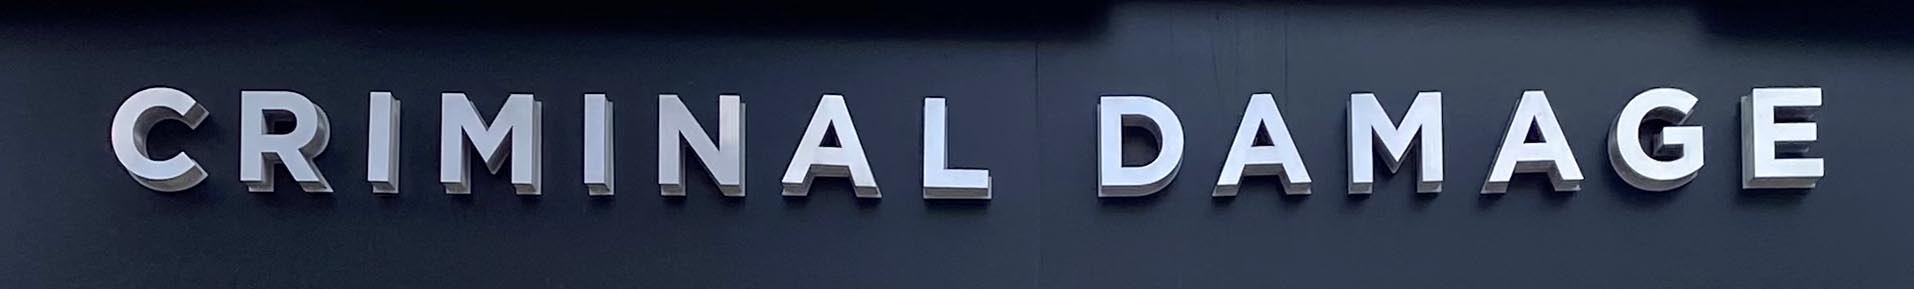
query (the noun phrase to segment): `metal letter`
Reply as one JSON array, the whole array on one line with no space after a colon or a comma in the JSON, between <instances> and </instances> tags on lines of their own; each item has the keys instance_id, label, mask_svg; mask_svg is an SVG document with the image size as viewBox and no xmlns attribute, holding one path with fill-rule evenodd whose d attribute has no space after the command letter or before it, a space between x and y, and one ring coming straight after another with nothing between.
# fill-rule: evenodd
<instances>
[{"instance_id":1,"label":"metal letter","mask_svg":"<svg viewBox=\"0 0 1914 289\"><path fill-rule=\"evenodd\" d=\"M614 138L612 110L612 104L605 94L594 93L584 95L584 162L583 181L590 196L609 196L614 194Z\"/></svg>"},{"instance_id":2,"label":"metal letter","mask_svg":"<svg viewBox=\"0 0 1914 289\"><path fill-rule=\"evenodd\" d=\"M183 122L190 128L196 128L208 116L208 111L189 95L176 89L165 87L150 87L132 94L117 111L111 125L110 139L117 160L139 184L153 190L165 192L177 192L193 187L205 179L207 174L195 160L182 151L164 160L154 160L147 150L148 133L154 125L162 121L175 120Z\"/></svg>"},{"instance_id":3,"label":"metal letter","mask_svg":"<svg viewBox=\"0 0 1914 289\"><path fill-rule=\"evenodd\" d=\"M923 194L925 199L991 199L991 179L989 171L985 169L949 169L947 165L948 161L948 136L946 99L941 97L931 97L924 100L923 155Z\"/></svg>"},{"instance_id":4,"label":"metal letter","mask_svg":"<svg viewBox=\"0 0 1914 289\"><path fill-rule=\"evenodd\" d=\"M398 168L400 119L400 102L387 91L374 91L370 93L369 102L367 165L367 180L370 184L371 191L376 194L397 194L399 189Z\"/></svg>"},{"instance_id":5,"label":"metal letter","mask_svg":"<svg viewBox=\"0 0 1914 289\"><path fill-rule=\"evenodd\" d=\"M1442 109L1442 92L1419 92L1399 125L1392 121L1375 96L1370 93L1354 93L1350 97L1349 128L1350 194L1367 194L1372 192L1374 183L1374 155L1381 154L1390 174L1398 172L1412 142L1420 134L1420 163L1417 193L1440 193L1443 184L1444 164ZM1373 147L1375 142L1383 143L1383 147Z\"/></svg>"},{"instance_id":6,"label":"metal letter","mask_svg":"<svg viewBox=\"0 0 1914 289\"><path fill-rule=\"evenodd\" d=\"M1174 178L1180 166L1184 149L1184 133L1179 119L1169 107L1161 102L1146 96L1103 96L1098 106L1098 197L1134 197L1154 194L1168 185ZM1151 163L1140 167L1126 167L1122 165L1122 127L1139 127L1149 130L1156 136L1161 149Z\"/></svg>"},{"instance_id":7,"label":"metal letter","mask_svg":"<svg viewBox=\"0 0 1914 289\"><path fill-rule=\"evenodd\" d=\"M817 177L848 177L853 181L855 194L861 198L880 198L881 194L869 164L848 110L841 95L824 94L782 179L784 196L806 196L813 179ZM821 147L826 130L836 131L840 147Z\"/></svg>"},{"instance_id":8,"label":"metal letter","mask_svg":"<svg viewBox=\"0 0 1914 289\"><path fill-rule=\"evenodd\" d=\"M1506 192L1509 181L1515 173L1531 173L1546 172L1550 177L1555 191L1578 191L1583 177L1576 160L1544 92L1539 90L1525 91L1511 119L1510 124L1482 190L1482 194L1497 194ZM1532 123L1539 130L1542 140L1538 143L1527 143L1526 138Z\"/></svg>"},{"instance_id":9,"label":"metal letter","mask_svg":"<svg viewBox=\"0 0 1914 289\"><path fill-rule=\"evenodd\" d=\"M1636 95L1621 111L1609 138L1609 160L1618 174L1626 182L1636 188L1649 191L1668 191L1682 186L1690 182L1704 165L1703 127L1686 124L1698 99L1690 93L1674 88L1654 88ZM1670 123L1655 139L1652 150L1645 150L1640 139L1640 125L1647 120L1660 120ZM1677 159L1666 161L1656 160L1654 156L1669 156L1680 155Z\"/></svg>"},{"instance_id":10,"label":"metal letter","mask_svg":"<svg viewBox=\"0 0 1914 289\"><path fill-rule=\"evenodd\" d=\"M1212 196L1216 197L1235 196L1239 190L1241 179L1246 176L1278 176L1283 181L1285 194L1302 195L1310 194L1311 179L1279 109L1270 93L1258 93L1252 95L1234 138ZM1267 133L1271 146L1254 146L1260 129Z\"/></svg>"},{"instance_id":11,"label":"metal letter","mask_svg":"<svg viewBox=\"0 0 1914 289\"><path fill-rule=\"evenodd\" d=\"M530 94L511 94L489 126L481 119L475 107L463 93L443 93L441 107L442 119L440 143L440 161L439 180L444 186L447 194L471 194L465 156L466 139L479 154L491 173L497 174L507 159L507 153L504 149L507 135L511 135L509 156L512 161L511 181L518 195L538 195L541 191L541 133L540 124L542 104Z\"/></svg>"},{"instance_id":12,"label":"metal letter","mask_svg":"<svg viewBox=\"0 0 1914 289\"><path fill-rule=\"evenodd\" d=\"M1742 97L1742 188L1747 189L1814 188L1819 179L1824 176L1823 158L1782 158L1781 153L1797 155L1807 153L1811 144L1818 140L1818 125L1813 121L1822 103L1821 89L1817 87L1800 88L1754 88L1751 96Z\"/></svg>"},{"instance_id":13,"label":"metal letter","mask_svg":"<svg viewBox=\"0 0 1914 289\"><path fill-rule=\"evenodd\" d=\"M249 192L269 192L273 190L273 164L282 164L304 191L311 193L328 193L333 191L311 158L323 153L329 142L329 122L324 111L303 95L290 91L241 91L240 160L240 179L247 187ZM294 123L293 131L283 134L270 134L267 111L279 111L289 113Z\"/></svg>"},{"instance_id":14,"label":"metal letter","mask_svg":"<svg viewBox=\"0 0 1914 289\"><path fill-rule=\"evenodd\" d=\"M716 144L676 94L660 94L659 99L658 159L660 194L666 196L685 196L684 162L682 155L683 147L679 141L683 139L701 159L708 173L717 184L721 194L730 197L743 197L745 193L744 170L744 106L739 95L724 94L719 96L719 135Z\"/></svg>"}]
</instances>

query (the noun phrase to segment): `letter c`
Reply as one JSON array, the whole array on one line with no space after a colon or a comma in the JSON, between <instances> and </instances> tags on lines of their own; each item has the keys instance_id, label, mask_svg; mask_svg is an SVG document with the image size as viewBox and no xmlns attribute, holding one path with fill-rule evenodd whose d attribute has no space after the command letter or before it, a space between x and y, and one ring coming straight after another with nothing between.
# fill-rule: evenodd
<instances>
[{"instance_id":1,"label":"letter c","mask_svg":"<svg viewBox=\"0 0 1914 289\"><path fill-rule=\"evenodd\" d=\"M185 123L189 128L196 128L208 116L208 111L189 95L179 90L166 87L151 87L139 91L130 96L117 111L111 126L111 144L119 162L138 183L155 191L170 192L180 191L196 186L208 175L199 164L189 156L182 152L163 160L155 160L148 153L146 143L150 129L159 122L169 120L178 120Z\"/></svg>"}]
</instances>

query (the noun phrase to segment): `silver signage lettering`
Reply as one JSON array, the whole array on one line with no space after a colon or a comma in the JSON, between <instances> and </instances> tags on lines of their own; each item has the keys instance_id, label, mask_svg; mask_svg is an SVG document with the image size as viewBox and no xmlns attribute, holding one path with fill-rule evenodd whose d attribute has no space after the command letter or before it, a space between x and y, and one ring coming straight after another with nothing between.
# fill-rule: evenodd
<instances>
[{"instance_id":1,"label":"silver signage lettering","mask_svg":"<svg viewBox=\"0 0 1914 289\"><path fill-rule=\"evenodd\" d=\"M605 94L592 93L584 95L583 139L584 153L583 159L584 165L582 176L588 195L595 196L607 196L614 195L614 159L612 103Z\"/></svg>"},{"instance_id":2,"label":"silver signage lettering","mask_svg":"<svg viewBox=\"0 0 1914 289\"><path fill-rule=\"evenodd\" d=\"M304 191L311 193L328 193L333 190L311 159L324 151L328 144L330 135L329 122L323 110L301 94L289 91L241 91L240 140L240 179L247 187L249 192L269 192L273 190L273 164L282 164ZM269 127L268 111L284 112L290 115L294 123L292 131L282 134L270 134Z\"/></svg>"},{"instance_id":3,"label":"silver signage lettering","mask_svg":"<svg viewBox=\"0 0 1914 289\"><path fill-rule=\"evenodd\" d=\"M881 194L848 109L841 95L824 94L782 178L783 196L806 196L815 177L849 177L853 183L856 196L860 198L880 198ZM835 131L840 147L822 147L826 130Z\"/></svg>"},{"instance_id":4,"label":"silver signage lettering","mask_svg":"<svg viewBox=\"0 0 1914 289\"><path fill-rule=\"evenodd\" d=\"M512 162L508 179L517 195L542 194L542 103L529 93L512 93L488 122L464 93L446 92L442 93L438 178L447 194L471 194L467 152L476 152L493 175ZM1636 189L1659 192L1678 189L1693 181L1705 164L1704 128L1690 121L1700 98L1679 88L1654 88L1636 94L1616 115L1607 138L1607 159L1619 178ZM1137 95L1105 95L1097 100L1097 197L1137 197L1159 193L1176 179L1186 148L1184 128L1174 110L1155 98ZM313 160L327 149L331 131L326 111L296 91L246 91L240 93L239 179L250 192L272 192L277 164L308 193L328 193L334 191ZM1821 105L1821 88L1815 87L1757 88L1740 100L1743 189L1812 189L1824 175L1823 159L1809 151L1818 140L1816 117ZM1409 153L1420 152L1417 193L1437 193L1445 187L1443 101L1440 91L1421 91L1399 121L1392 119L1373 92L1350 93L1348 115L1349 194L1371 194L1376 184L1377 162L1387 166L1387 174L1399 173ZM658 95L658 179L661 196L686 195L686 146L698 157L724 197L745 196L745 106L737 94L718 94L718 135L711 135L675 93ZM206 179L207 171L186 152L158 160L146 148L149 131L159 123L175 119L194 129L210 115L191 95L169 87L148 87L128 97L115 114L111 129L112 150L123 168L143 187L168 192L187 190ZM1547 173L1552 191L1579 191L1584 175L1544 90L1522 92L1480 191L1484 194L1504 194L1517 174ZM1247 176L1276 176L1288 196L1312 194L1312 179L1273 93L1254 93L1250 97L1212 191L1213 198L1237 196ZM806 197L816 178L848 178L859 198L882 198L880 189L843 95L823 94L780 181L783 196ZM951 163L948 98L934 96L923 99L921 190L923 199L992 199L993 182L989 168L954 168ZM399 193L401 102L389 91L370 91L367 110L366 179L373 194ZM589 196L614 196L616 149L612 100L604 93L586 93L582 100L582 182ZM1124 164L1125 129L1145 129L1161 149L1143 164ZM1652 132L1642 130L1648 123L1667 124Z\"/></svg>"},{"instance_id":5,"label":"silver signage lettering","mask_svg":"<svg viewBox=\"0 0 1914 289\"><path fill-rule=\"evenodd\" d=\"M509 156L512 162L510 181L519 195L538 195L541 191L541 145L542 139L540 131L541 105L531 94L511 94L489 126L481 119L475 107L463 93L442 93L439 178L447 194L471 194L465 155L467 139L477 151L491 173L496 174L503 167L508 155L504 148L507 135L511 136Z\"/></svg>"},{"instance_id":6,"label":"silver signage lettering","mask_svg":"<svg viewBox=\"0 0 1914 289\"><path fill-rule=\"evenodd\" d=\"M162 121L175 120L183 122L190 128L196 128L210 113L193 98L184 92L169 87L151 87L139 91L130 96L118 109L111 124L110 141L116 157L125 170L141 185L153 190L165 192L178 192L195 186L206 178L207 173L193 158L182 152L163 160L154 160L148 151L146 141L152 127Z\"/></svg>"},{"instance_id":7,"label":"silver signage lettering","mask_svg":"<svg viewBox=\"0 0 1914 289\"><path fill-rule=\"evenodd\" d=\"M1277 175L1284 184L1285 193L1292 195L1310 194L1311 179L1280 111L1271 94L1258 93L1252 95L1237 130L1212 196L1221 197L1237 195L1242 177ZM1270 146L1254 146L1259 130L1269 136Z\"/></svg>"},{"instance_id":8,"label":"silver signage lettering","mask_svg":"<svg viewBox=\"0 0 1914 289\"><path fill-rule=\"evenodd\" d=\"M1146 96L1105 96L1100 98L1098 109L1098 197L1133 197L1154 194L1168 185L1173 179L1180 166L1184 149L1184 133L1179 119L1169 107L1161 102ZM1160 145L1159 153L1149 164L1139 167L1127 167L1122 164L1122 131L1123 127L1141 127L1153 133Z\"/></svg>"},{"instance_id":9,"label":"silver signage lettering","mask_svg":"<svg viewBox=\"0 0 1914 289\"><path fill-rule=\"evenodd\" d=\"M1754 88L1752 94L1741 99L1742 113L1742 187L1746 189L1758 189L1813 188L1824 174L1822 158L1782 158L1781 154L1806 154L1811 143L1817 141L1818 127L1813 121L1822 103L1821 89L1817 87L1800 88Z\"/></svg>"},{"instance_id":10,"label":"silver signage lettering","mask_svg":"<svg viewBox=\"0 0 1914 289\"><path fill-rule=\"evenodd\" d=\"M1482 194L1497 194L1506 192L1510 180L1515 173L1548 173L1555 191L1579 191L1583 175L1544 92L1539 90L1525 91L1513 115L1488 177L1482 189ZM1540 132L1541 143L1526 143L1526 137L1531 129L1531 124L1535 125L1534 129Z\"/></svg>"},{"instance_id":11,"label":"silver signage lettering","mask_svg":"<svg viewBox=\"0 0 1914 289\"><path fill-rule=\"evenodd\" d=\"M377 194L397 194L399 189L398 168L398 144L400 128L400 101L393 97L389 91L372 91L369 97L368 123L367 180L370 184L371 192Z\"/></svg>"},{"instance_id":12,"label":"silver signage lettering","mask_svg":"<svg viewBox=\"0 0 1914 289\"><path fill-rule=\"evenodd\" d=\"M1658 88L1645 91L1637 95L1623 108L1616 121L1609 139L1609 159L1620 177L1634 188L1650 191L1668 191L1689 183L1703 166L1704 154L1703 128L1685 123L1699 99L1685 91L1673 88ZM1640 124L1650 120L1666 121L1671 125L1664 128L1651 148L1646 149L1642 146L1640 136ZM1656 156L1679 157L1668 161L1657 160Z\"/></svg>"},{"instance_id":13,"label":"silver signage lettering","mask_svg":"<svg viewBox=\"0 0 1914 289\"><path fill-rule=\"evenodd\" d=\"M676 94L672 94L659 94L658 165L660 192L666 196L685 196L684 177L683 145L678 141L683 140L702 161L709 175L717 184L721 194L730 197L742 197L745 193L745 183L743 179L745 169L744 146L744 106L739 95L724 94L719 96L719 134L716 144Z\"/></svg>"},{"instance_id":14,"label":"silver signage lettering","mask_svg":"<svg viewBox=\"0 0 1914 289\"><path fill-rule=\"evenodd\" d=\"M1375 96L1370 93L1351 93L1349 117L1349 146L1350 175L1349 194L1367 194L1373 191L1375 169L1373 156L1380 154L1390 173L1397 173L1413 141L1420 135L1420 163L1417 192L1424 193L1441 192L1444 176L1442 102L1441 92L1419 92L1399 125L1392 121ZM1373 147L1379 141L1383 146Z\"/></svg>"},{"instance_id":15,"label":"silver signage lettering","mask_svg":"<svg viewBox=\"0 0 1914 289\"><path fill-rule=\"evenodd\" d=\"M932 97L924 99L923 143L923 197L927 199L991 199L991 179L989 169L948 169L948 138L946 99L941 97Z\"/></svg>"}]
</instances>

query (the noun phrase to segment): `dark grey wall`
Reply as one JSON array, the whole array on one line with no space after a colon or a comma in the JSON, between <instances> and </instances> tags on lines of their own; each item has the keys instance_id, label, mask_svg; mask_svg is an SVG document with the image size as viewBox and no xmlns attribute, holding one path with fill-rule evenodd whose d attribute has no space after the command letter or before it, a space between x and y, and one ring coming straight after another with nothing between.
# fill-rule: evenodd
<instances>
[{"instance_id":1,"label":"dark grey wall","mask_svg":"<svg viewBox=\"0 0 1914 289\"><path fill-rule=\"evenodd\" d=\"M1904 94L1914 93L1914 43L1894 38L1907 27L1825 27L1819 15L1765 21L1804 12L1681 4L1314 4L1205 2L1095 4L1052 14L905 21L913 17L783 18L620 20L618 12L579 13L591 19L509 13L362 13L294 6L236 10L156 9L95 14L12 12L0 29L0 132L0 184L0 288L459 288L463 287L844 288L1691 287L1768 288L1907 287L1914 285L1914 197L1899 188L1909 168ZM489 116L509 92L534 93L545 103L546 195L515 197L503 177L475 173L475 195L447 196L435 182L438 92L466 91ZM1446 98L1448 192L1415 196L1412 174L1382 175L1374 196L1345 196L1345 102L1349 92L1374 91L1396 117L1420 90L1441 90ZM285 88L305 94L328 111L334 131L331 148L316 160L339 193L309 196L287 181L273 193L246 193L236 177L238 91ZM1694 121L1707 127L1707 165L1692 185L1670 193L1631 190L1607 164L1603 135L1628 97L1653 87L1680 87L1702 98ZM1827 158L1827 177L1812 192L1738 190L1737 97L1766 86L1820 86L1826 91L1816 154ZM655 94L682 93L695 114L710 120L718 93L741 93L748 105L748 198L723 199L697 174L690 197L655 196ZM1109 94L1149 94L1176 108L1189 135L1183 170L1168 190L1143 199L1096 199L1093 121L1096 97ZM136 185L115 162L106 140L113 111L133 91L159 84L190 92L213 113L199 129L162 125L151 149L161 154L183 151L200 160L212 177L189 192L155 193ZM776 181L820 93L846 94L886 198L855 200L844 180L827 181L807 198L781 198ZM1527 89L1546 89L1588 179L1579 193L1551 193L1540 175L1521 176L1506 196L1476 195L1517 97ZM1249 94L1275 92L1315 181L1316 196L1282 196L1272 178L1251 181L1241 197L1217 199L1208 194ZM949 96L954 165L992 168L996 198L988 202L931 202L919 199L920 103L923 96ZM403 100L401 195L373 196L363 181L366 93L387 89ZM616 103L619 197L587 198L580 180L581 93L608 92Z\"/></svg>"}]
</instances>

